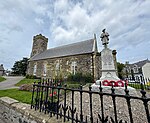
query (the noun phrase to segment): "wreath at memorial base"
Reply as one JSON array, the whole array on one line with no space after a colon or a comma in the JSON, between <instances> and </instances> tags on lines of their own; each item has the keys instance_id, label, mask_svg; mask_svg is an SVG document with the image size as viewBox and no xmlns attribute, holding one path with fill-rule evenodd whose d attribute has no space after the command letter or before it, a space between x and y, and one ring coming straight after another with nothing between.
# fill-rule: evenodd
<instances>
[{"instance_id":1,"label":"wreath at memorial base","mask_svg":"<svg viewBox=\"0 0 150 123\"><path fill-rule=\"evenodd\" d=\"M122 80L115 81L111 80L112 81L104 80L102 82L103 87L104 86L109 86L120 87L124 87L126 83L127 86L127 82L126 82Z\"/></svg>"}]
</instances>

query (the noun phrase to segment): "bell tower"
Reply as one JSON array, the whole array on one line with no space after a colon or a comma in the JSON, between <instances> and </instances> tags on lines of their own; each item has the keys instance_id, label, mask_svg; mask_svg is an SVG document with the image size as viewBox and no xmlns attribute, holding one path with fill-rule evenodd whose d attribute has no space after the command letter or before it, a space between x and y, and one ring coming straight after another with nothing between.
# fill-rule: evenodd
<instances>
[{"instance_id":1,"label":"bell tower","mask_svg":"<svg viewBox=\"0 0 150 123\"><path fill-rule=\"evenodd\" d=\"M47 38L41 34L37 35L33 37L33 42L32 51L30 57L32 57L36 55L37 54L41 53L46 50L47 50L47 48L48 38Z\"/></svg>"}]
</instances>

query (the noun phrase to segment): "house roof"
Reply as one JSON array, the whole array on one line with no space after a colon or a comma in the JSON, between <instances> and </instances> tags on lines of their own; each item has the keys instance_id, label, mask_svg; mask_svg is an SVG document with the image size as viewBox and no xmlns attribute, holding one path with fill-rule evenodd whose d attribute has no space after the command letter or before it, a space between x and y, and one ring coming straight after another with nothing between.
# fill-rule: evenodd
<instances>
[{"instance_id":1,"label":"house roof","mask_svg":"<svg viewBox=\"0 0 150 123\"><path fill-rule=\"evenodd\" d=\"M136 66L141 67L147 63L150 63L150 62L147 58L146 60L144 60L131 64L133 66L134 65L138 65Z\"/></svg>"},{"instance_id":2,"label":"house roof","mask_svg":"<svg viewBox=\"0 0 150 123\"><path fill-rule=\"evenodd\" d=\"M4 71L4 69L3 65L0 65L0 71Z\"/></svg>"},{"instance_id":3,"label":"house roof","mask_svg":"<svg viewBox=\"0 0 150 123\"><path fill-rule=\"evenodd\" d=\"M97 52L97 46L96 39L91 39L84 41L75 43L62 46L54 48L49 49L45 51L30 58L30 61L37 60L45 59L50 58L60 57L67 56L82 54L92 53L96 50Z\"/></svg>"}]
</instances>

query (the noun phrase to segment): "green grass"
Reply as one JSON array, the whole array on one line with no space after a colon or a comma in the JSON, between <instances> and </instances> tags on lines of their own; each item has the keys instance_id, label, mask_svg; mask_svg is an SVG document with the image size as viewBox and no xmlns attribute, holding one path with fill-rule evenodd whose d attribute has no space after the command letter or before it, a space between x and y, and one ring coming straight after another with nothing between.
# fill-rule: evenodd
<instances>
[{"instance_id":1,"label":"green grass","mask_svg":"<svg viewBox=\"0 0 150 123\"><path fill-rule=\"evenodd\" d=\"M33 84L35 82L39 82L41 80L35 79L27 79L25 78L16 84L14 85L17 86L21 86L23 84Z\"/></svg>"},{"instance_id":2,"label":"green grass","mask_svg":"<svg viewBox=\"0 0 150 123\"><path fill-rule=\"evenodd\" d=\"M135 83L137 84L131 84L129 83L128 85L136 89L141 89L141 84ZM150 86L148 85L143 85L144 90L145 89L150 88Z\"/></svg>"},{"instance_id":3,"label":"green grass","mask_svg":"<svg viewBox=\"0 0 150 123\"><path fill-rule=\"evenodd\" d=\"M0 76L0 82L1 82L7 79L3 78L5 77Z\"/></svg>"},{"instance_id":4,"label":"green grass","mask_svg":"<svg viewBox=\"0 0 150 123\"><path fill-rule=\"evenodd\" d=\"M0 90L0 97L2 97L6 96L17 100L21 102L31 104L31 102L32 92L26 91L21 91L17 89L8 89L6 90Z\"/></svg>"}]
</instances>

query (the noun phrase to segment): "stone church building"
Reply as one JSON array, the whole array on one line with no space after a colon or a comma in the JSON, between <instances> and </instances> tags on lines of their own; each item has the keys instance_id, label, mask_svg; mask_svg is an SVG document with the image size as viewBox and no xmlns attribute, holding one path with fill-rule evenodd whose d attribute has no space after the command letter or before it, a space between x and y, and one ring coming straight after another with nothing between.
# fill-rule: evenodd
<instances>
[{"instance_id":1,"label":"stone church building","mask_svg":"<svg viewBox=\"0 0 150 123\"><path fill-rule=\"evenodd\" d=\"M47 49L48 40L49 39L44 36L40 34L33 37L33 44L32 48L31 57L30 56L27 72L27 74L32 75L34 75L38 77L57 78L62 77L60 78L65 78L70 74L74 74L82 72L84 74L90 74L96 79L100 78L101 74L101 63L100 52L98 52L97 44L96 35L94 35L94 38L79 42L61 46L49 49ZM116 54L116 50L113 50L112 52L114 60L116 61ZM115 66L116 68L116 63L115 61Z\"/></svg>"}]
</instances>

